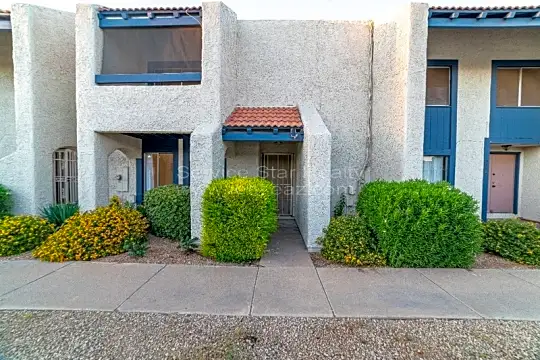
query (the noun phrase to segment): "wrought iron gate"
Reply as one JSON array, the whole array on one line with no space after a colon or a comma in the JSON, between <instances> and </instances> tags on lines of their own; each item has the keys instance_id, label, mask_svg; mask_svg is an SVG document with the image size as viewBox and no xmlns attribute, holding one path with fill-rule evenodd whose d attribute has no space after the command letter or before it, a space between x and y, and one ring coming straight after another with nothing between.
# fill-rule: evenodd
<instances>
[{"instance_id":1,"label":"wrought iron gate","mask_svg":"<svg viewBox=\"0 0 540 360\"><path fill-rule=\"evenodd\" d=\"M78 203L77 153L75 149L65 148L64 149L60 149L54 152L53 161L53 173L54 177L53 182L53 195L54 203L58 204L61 203Z\"/></svg>"},{"instance_id":2,"label":"wrought iron gate","mask_svg":"<svg viewBox=\"0 0 540 360\"><path fill-rule=\"evenodd\" d=\"M262 161L261 176L269 180L275 185L278 205L278 212L280 216L293 216L294 214L294 159L294 154L282 153L264 153L262 156Z\"/></svg>"}]
</instances>

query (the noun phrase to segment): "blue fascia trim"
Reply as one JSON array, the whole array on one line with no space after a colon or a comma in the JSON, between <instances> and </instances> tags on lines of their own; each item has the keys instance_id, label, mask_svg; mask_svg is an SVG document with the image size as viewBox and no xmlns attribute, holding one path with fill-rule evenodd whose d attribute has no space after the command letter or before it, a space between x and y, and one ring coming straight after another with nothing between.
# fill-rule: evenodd
<instances>
[{"instance_id":1,"label":"blue fascia trim","mask_svg":"<svg viewBox=\"0 0 540 360\"><path fill-rule=\"evenodd\" d=\"M457 135L457 104L458 96L457 98L458 82L458 67L459 63L458 60L442 60L428 59L427 64L429 66L449 66L451 70L451 92L450 96L451 112L451 146L449 155L449 183L455 186L456 153Z\"/></svg>"},{"instance_id":2,"label":"blue fascia trim","mask_svg":"<svg viewBox=\"0 0 540 360\"><path fill-rule=\"evenodd\" d=\"M182 13L181 15L174 16L171 11L170 16L148 16L151 12L113 12L103 12L98 14L99 20L99 27L103 29L112 28L129 28L152 27L200 27L202 19L200 15L189 16Z\"/></svg>"},{"instance_id":3,"label":"blue fascia trim","mask_svg":"<svg viewBox=\"0 0 540 360\"><path fill-rule=\"evenodd\" d=\"M182 171L183 185L188 186L190 186L190 135L185 135L182 137L183 141L183 167Z\"/></svg>"},{"instance_id":4,"label":"blue fascia trim","mask_svg":"<svg viewBox=\"0 0 540 360\"><path fill-rule=\"evenodd\" d=\"M484 167L483 176L482 193L481 214L481 218L483 222L487 221L488 193L489 195L489 180L490 146L490 139L485 137L484 142Z\"/></svg>"},{"instance_id":5,"label":"blue fascia trim","mask_svg":"<svg viewBox=\"0 0 540 360\"><path fill-rule=\"evenodd\" d=\"M297 132L296 137L292 137L291 134L290 129L283 129L286 131L279 131L275 134L273 130L260 131L258 130L254 131L250 128L246 130L234 130L223 128L222 135L222 141L240 141L285 142L303 142L304 138L304 132Z\"/></svg>"},{"instance_id":6,"label":"blue fascia trim","mask_svg":"<svg viewBox=\"0 0 540 360\"><path fill-rule=\"evenodd\" d=\"M540 27L540 19L530 18L512 18L508 19L498 18L485 18L481 19L459 18L455 19L443 18L430 18L428 21L428 28L445 28L449 29L460 28L536 28Z\"/></svg>"},{"instance_id":7,"label":"blue fascia trim","mask_svg":"<svg viewBox=\"0 0 540 360\"><path fill-rule=\"evenodd\" d=\"M95 80L96 84L118 84L141 83L156 83L179 82L201 82L202 76L202 72L187 72L183 73L154 73L132 74L101 74L95 75Z\"/></svg>"}]
</instances>

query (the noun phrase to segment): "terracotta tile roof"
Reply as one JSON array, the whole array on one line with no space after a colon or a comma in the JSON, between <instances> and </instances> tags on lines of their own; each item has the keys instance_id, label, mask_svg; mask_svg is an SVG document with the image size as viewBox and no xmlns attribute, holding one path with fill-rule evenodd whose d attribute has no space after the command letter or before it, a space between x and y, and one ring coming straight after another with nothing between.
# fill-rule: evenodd
<instances>
[{"instance_id":1,"label":"terracotta tile roof","mask_svg":"<svg viewBox=\"0 0 540 360\"><path fill-rule=\"evenodd\" d=\"M98 8L98 11L154 11L200 11L202 10L202 6L183 7L157 7L135 8L115 8L103 7L103 6Z\"/></svg>"},{"instance_id":2,"label":"terracotta tile roof","mask_svg":"<svg viewBox=\"0 0 540 360\"><path fill-rule=\"evenodd\" d=\"M540 9L540 5L531 5L527 6L488 6L484 7L480 6L479 7L471 6L434 6L429 8L432 10L444 10L457 11L461 10L466 11L468 10L473 11L482 11L505 10L523 10Z\"/></svg>"},{"instance_id":3,"label":"terracotta tile roof","mask_svg":"<svg viewBox=\"0 0 540 360\"><path fill-rule=\"evenodd\" d=\"M8 16L10 15L10 11L8 10L6 10L0 9L0 15L8 15Z\"/></svg>"},{"instance_id":4,"label":"terracotta tile roof","mask_svg":"<svg viewBox=\"0 0 540 360\"><path fill-rule=\"evenodd\" d=\"M277 127L304 127L300 117L300 112L296 106L289 106L287 107L236 107L225 122L224 126L231 127L268 127L272 128Z\"/></svg>"}]
</instances>

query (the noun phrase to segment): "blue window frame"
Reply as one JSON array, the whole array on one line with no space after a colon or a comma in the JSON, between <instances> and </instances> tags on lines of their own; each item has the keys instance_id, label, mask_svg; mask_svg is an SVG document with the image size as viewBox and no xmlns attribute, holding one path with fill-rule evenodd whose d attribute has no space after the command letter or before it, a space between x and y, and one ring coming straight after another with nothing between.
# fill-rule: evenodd
<instances>
[{"instance_id":1,"label":"blue window frame","mask_svg":"<svg viewBox=\"0 0 540 360\"><path fill-rule=\"evenodd\" d=\"M455 183L456 134L457 128L457 98L458 76L458 60L428 60L426 99L424 139L424 154L426 158L424 164L427 179L442 179L452 184ZM435 76L430 80L431 71Z\"/></svg>"},{"instance_id":2,"label":"blue window frame","mask_svg":"<svg viewBox=\"0 0 540 360\"><path fill-rule=\"evenodd\" d=\"M99 12L98 16L103 36L103 51L101 73L95 75L95 83L101 85L113 84L134 85L196 85L201 83L202 77L202 47L201 8L182 9L178 8L169 10L148 9L122 10L104 10Z\"/></svg>"},{"instance_id":3,"label":"blue window frame","mask_svg":"<svg viewBox=\"0 0 540 360\"><path fill-rule=\"evenodd\" d=\"M492 61L491 95L490 116L490 134L489 139L491 144L540 145L540 106L523 106L521 91L523 88L523 78L522 69L540 69L540 60L516 60L508 61L502 60ZM500 95L500 84L501 69L521 71L519 81L515 84L517 93L515 96L515 106L497 106L500 105L506 105L511 104L511 101L501 102ZM533 97L540 96L538 92L532 90Z\"/></svg>"}]
</instances>

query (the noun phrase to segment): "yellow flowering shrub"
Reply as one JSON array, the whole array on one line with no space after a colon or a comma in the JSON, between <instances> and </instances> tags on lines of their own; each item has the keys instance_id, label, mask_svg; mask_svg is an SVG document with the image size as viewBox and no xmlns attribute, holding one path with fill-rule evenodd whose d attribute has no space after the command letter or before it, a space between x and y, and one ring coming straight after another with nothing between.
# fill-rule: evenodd
<instances>
[{"instance_id":1,"label":"yellow flowering shrub","mask_svg":"<svg viewBox=\"0 0 540 360\"><path fill-rule=\"evenodd\" d=\"M7 256L19 254L33 249L41 244L54 230L54 226L43 219L35 216L9 216L0 220L0 256Z\"/></svg>"},{"instance_id":2,"label":"yellow flowering shrub","mask_svg":"<svg viewBox=\"0 0 540 360\"><path fill-rule=\"evenodd\" d=\"M386 262L384 256L377 252L374 245L366 225L362 218L355 216L346 215L332 218L328 227L324 230L324 234L317 240L318 244L322 246L321 255L328 260L352 266L385 266Z\"/></svg>"},{"instance_id":3,"label":"yellow flowering shrub","mask_svg":"<svg viewBox=\"0 0 540 360\"><path fill-rule=\"evenodd\" d=\"M91 260L106 256L114 255L125 252L125 243L145 243L148 227L148 222L137 210L121 204L119 199L115 197L108 206L98 208L92 211L76 214L68 219L60 229L52 235L39 247L33 253L34 257L47 261L60 262L74 260Z\"/></svg>"}]
</instances>

